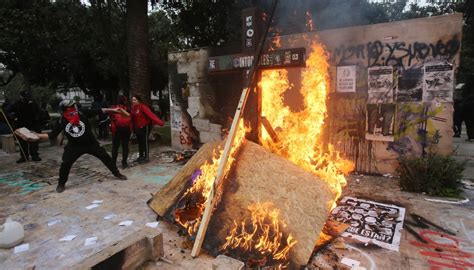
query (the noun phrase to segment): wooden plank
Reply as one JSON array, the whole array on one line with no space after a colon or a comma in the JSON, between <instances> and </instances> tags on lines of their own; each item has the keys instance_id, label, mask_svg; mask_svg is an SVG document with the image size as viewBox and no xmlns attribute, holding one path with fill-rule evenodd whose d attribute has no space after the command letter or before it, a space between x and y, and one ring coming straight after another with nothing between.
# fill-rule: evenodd
<instances>
[{"instance_id":1,"label":"wooden plank","mask_svg":"<svg viewBox=\"0 0 474 270\"><path fill-rule=\"evenodd\" d=\"M129 235L123 239L98 252L94 255L87 258L80 263L74 266L73 269L103 269L107 268L112 264L114 269L135 269L147 261L152 260L156 260L164 254L163 243L163 237L161 232L155 229L150 229L148 228L136 234ZM114 255L118 256L117 261L112 261ZM107 259L112 259L108 263Z\"/></svg>"},{"instance_id":2,"label":"wooden plank","mask_svg":"<svg viewBox=\"0 0 474 270\"><path fill-rule=\"evenodd\" d=\"M215 205L216 201L214 200L215 190L220 181L223 176L225 167L230 154L230 152L237 130L239 121L241 117L244 106L249 93L249 88L245 88L241 95L237 109L234 116L230 131L226 140L225 146L219 163L217 172L215 177L213 181L213 185L208 199L206 203L205 209L192 251L191 255L194 257L198 256L201 248L210 218L211 212Z\"/></svg>"},{"instance_id":3,"label":"wooden plank","mask_svg":"<svg viewBox=\"0 0 474 270\"><path fill-rule=\"evenodd\" d=\"M290 250L290 257L294 267L288 269L299 269L298 265L305 265L308 261L329 213L335 194L330 190L330 185L313 174L304 170L286 159L270 152L261 146L246 140L239 152L234 167L225 180L223 192L219 205L214 212L205 239L204 248L213 255L222 254L218 249L222 247L235 224L239 224L246 218L248 222L251 218L248 206L257 203L271 203L274 209L278 209L280 213L279 219L287 225L279 227L286 234L290 233L298 243Z\"/></svg>"},{"instance_id":4,"label":"wooden plank","mask_svg":"<svg viewBox=\"0 0 474 270\"><path fill-rule=\"evenodd\" d=\"M210 161L214 152L218 147L223 145L223 141L216 141L214 142L210 142L203 145L174 177L161 189L156 193L148 204L158 215L163 217L171 206L174 205L181 196L185 188L193 173L203 165L206 161Z\"/></svg>"},{"instance_id":5,"label":"wooden plank","mask_svg":"<svg viewBox=\"0 0 474 270\"><path fill-rule=\"evenodd\" d=\"M261 122L263 126L264 126L266 130L269 134L271 138L274 142L278 142L279 141L277 133L276 133L271 125L271 124L266 117L261 117Z\"/></svg>"}]
</instances>

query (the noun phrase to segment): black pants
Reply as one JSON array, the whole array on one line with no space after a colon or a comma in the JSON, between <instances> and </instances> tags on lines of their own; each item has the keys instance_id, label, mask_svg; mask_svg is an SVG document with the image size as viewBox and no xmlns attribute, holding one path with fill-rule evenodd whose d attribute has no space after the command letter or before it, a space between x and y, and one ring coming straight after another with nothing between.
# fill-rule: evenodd
<instances>
[{"instance_id":1,"label":"black pants","mask_svg":"<svg viewBox=\"0 0 474 270\"><path fill-rule=\"evenodd\" d=\"M38 142L28 142L18 137L18 140L22 150L20 150L20 156L26 159L29 159L30 154L31 156L32 157L39 157L39 155L38 150L39 146ZM24 151L24 156L23 154Z\"/></svg>"},{"instance_id":2,"label":"black pants","mask_svg":"<svg viewBox=\"0 0 474 270\"><path fill-rule=\"evenodd\" d=\"M139 129L135 129L135 133L137 137L137 140L139 148L139 156L147 159L149 158L149 154L148 137L148 126L146 126L144 127Z\"/></svg>"},{"instance_id":3,"label":"black pants","mask_svg":"<svg viewBox=\"0 0 474 270\"><path fill-rule=\"evenodd\" d=\"M474 117L472 116L467 116L469 117L465 117L466 130L467 130L468 139L474 139Z\"/></svg>"},{"instance_id":4,"label":"black pants","mask_svg":"<svg viewBox=\"0 0 474 270\"><path fill-rule=\"evenodd\" d=\"M102 148L98 143L94 143L89 145L82 145L76 146L66 145L62 158L62 161L59 172L59 184L64 184L67 182L69 173L71 168L73 164L78 158L84 154L89 154L94 156L101 160L106 167L115 175L120 174L115 164L104 148Z\"/></svg>"},{"instance_id":5,"label":"black pants","mask_svg":"<svg viewBox=\"0 0 474 270\"><path fill-rule=\"evenodd\" d=\"M131 132L130 133L130 128L122 128L118 127L116 130L112 140L112 158L115 164L117 159L119 146L122 145L122 164L127 164L127 162L129 151L129 143Z\"/></svg>"}]
</instances>

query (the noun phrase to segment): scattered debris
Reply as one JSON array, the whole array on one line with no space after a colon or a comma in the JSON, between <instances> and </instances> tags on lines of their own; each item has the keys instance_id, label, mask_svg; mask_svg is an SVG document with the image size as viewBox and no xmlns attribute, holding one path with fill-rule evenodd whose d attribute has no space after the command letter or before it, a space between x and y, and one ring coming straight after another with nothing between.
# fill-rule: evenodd
<instances>
[{"instance_id":1,"label":"scattered debris","mask_svg":"<svg viewBox=\"0 0 474 270\"><path fill-rule=\"evenodd\" d=\"M47 226L48 224L48 228L49 227L53 226L62 222L61 220L54 220L49 222L48 222Z\"/></svg>"},{"instance_id":2,"label":"scattered debris","mask_svg":"<svg viewBox=\"0 0 474 270\"><path fill-rule=\"evenodd\" d=\"M391 174L389 173L388 173L384 174L383 173L383 177L390 178L391 179L395 177Z\"/></svg>"},{"instance_id":3,"label":"scattered debris","mask_svg":"<svg viewBox=\"0 0 474 270\"><path fill-rule=\"evenodd\" d=\"M91 237L86 239L85 238L84 246L87 246L92 245L97 243L97 237Z\"/></svg>"},{"instance_id":4,"label":"scattered debris","mask_svg":"<svg viewBox=\"0 0 474 270\"><path fill-rule=\"evenodd\" d=\"M117 216L118 215L111 213L113 214L110 214L104 217L105 220L109 220Z\"/></svg>"},{"instance_id":5,"label":"scattered debris","mask_svg":"<svg viewBox=\"0 0 474 270\"><path fill-rule=\"evenodd\" d=\"M182 162L184 163L192 157L197 151L198 150L190 149L192 150L174 151L168 151L162 152L156 157L160 158L160 161L165 163Z\"/></svg>"},{"instance_id":6,"label":"scattered debris","mask_svg":"<svg viewBox=\"0 0 474 270\"><path fill-rule=\"evenodd\" d=\"M77 237L77 235L68 235L64 237L59 240L60 241L71 241Z\"/></svg>"},{"instance_id":7,"label":"scattered debris","mask_svg":"<svg viewBox=\"0 0 474 270\"><path fill-rule=\"evenodd\" d=\"M99 204L103 203L103 200L95 200L91 203L94 204Z\"/></svg>"},{"instance_id":8,"label":"scattered debris","mask_svg":"<svg viewBox=\"0 0 474 270\"><path fill-rule=\"evenodd\" d=\"M147 225L145 226L152 228L157 228L159 224L159 222L149 222L145 224Z\"/></svg>"},{"instance_id":9,"label":"scattered debris","mask_svg":"<svg viewBox=\"0 0 474 270\"><path fill-rule=\"evenodd\" d=\"M359 261L346 257L343 257L341 261L341 263L348 266L352 268L359 267L360 263Z\"/></svg>"},{"instance_id":10,"label":"scattered debris","mask_svg":"<svg viewBox=\"0 0 474 270\"><path fill-rule=\"evenodd\" d=\"M128 226L132 225L133 221L129 220L125 220L127 221L123 221L118 224L120 226Z\"/></svg>"},{"instance_id":11,"label":"scattered debris","mask_svg":"<svg viewBox=\"0 0 474 270\"><path fill-rule=\"evenodd\" d=\"M26 243L21 245L15 246L14 250L14 254L20 253L28 250L29 248L29 243Z\"/></svg>"},{"instance_id":12,"label":"scattered debris","mask_svg":"<svg viewBox=\"0 0 474 270\"><path fill-rule=\"evenodd\" d=\"M86 209L89 210L93 209L99 206L99 204L92 204L88 206L87 205Z\"/></svg>"}]
</instances>

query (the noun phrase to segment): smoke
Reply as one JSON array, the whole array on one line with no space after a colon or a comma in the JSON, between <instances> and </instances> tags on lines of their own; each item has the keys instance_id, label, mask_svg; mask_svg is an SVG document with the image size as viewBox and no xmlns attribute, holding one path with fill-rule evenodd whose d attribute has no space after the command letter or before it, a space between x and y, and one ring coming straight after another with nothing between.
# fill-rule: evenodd
<instances>
[{"instance_id":1,"label":"smoke","mask_svg":"<svg viewBox=\"0 0 474 270\"><path fill-rule=\"evenodd\" d=\"M326 30L330 29L382 22L387 20L387 8L392 4L372 4L365 0L279 0L278 4L274 17L273 27L279 29L279 34L285 35L310 31L307 25L308 13L312 19L316 31ZM255 3L264 10L269 10L273 0L260 0ZM405 6L407 0L403 0L394 5Z\"/></svg>"}]
</instances>

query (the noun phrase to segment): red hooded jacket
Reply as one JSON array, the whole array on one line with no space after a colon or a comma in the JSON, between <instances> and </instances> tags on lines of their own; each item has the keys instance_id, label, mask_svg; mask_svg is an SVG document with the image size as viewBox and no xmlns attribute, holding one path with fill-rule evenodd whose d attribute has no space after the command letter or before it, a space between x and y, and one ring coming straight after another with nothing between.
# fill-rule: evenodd
<instances>
[{"instance_id":1,"label":"red hooded jacket","mask_svg":"<svg viewBox=\"0 0 474 270\"><path fill-rule=\"evenodd\" d=\"M133 106L131 111L131 115L133 126L135 129L139 129L144 127L150 124L163 126L164 122L160 119L150 110L148 106L142 103Z\"/></svg>"},{"instance_id":2,"label":"red hooded jacket","mask_svg":"<svg viewBox=\"0 0 474 270\"><path fill-rule=\"evenodd\" d=\"M117 129L118 128L127 128L131 129L131 117L126 117L119 113L110 113L109 115L111 119L111 131L114 136ZM128 111L127 107L123 105L119 104L112 107L113 108L121 108L125 110L126 111Z\"/></svg>"}]
</instances>

